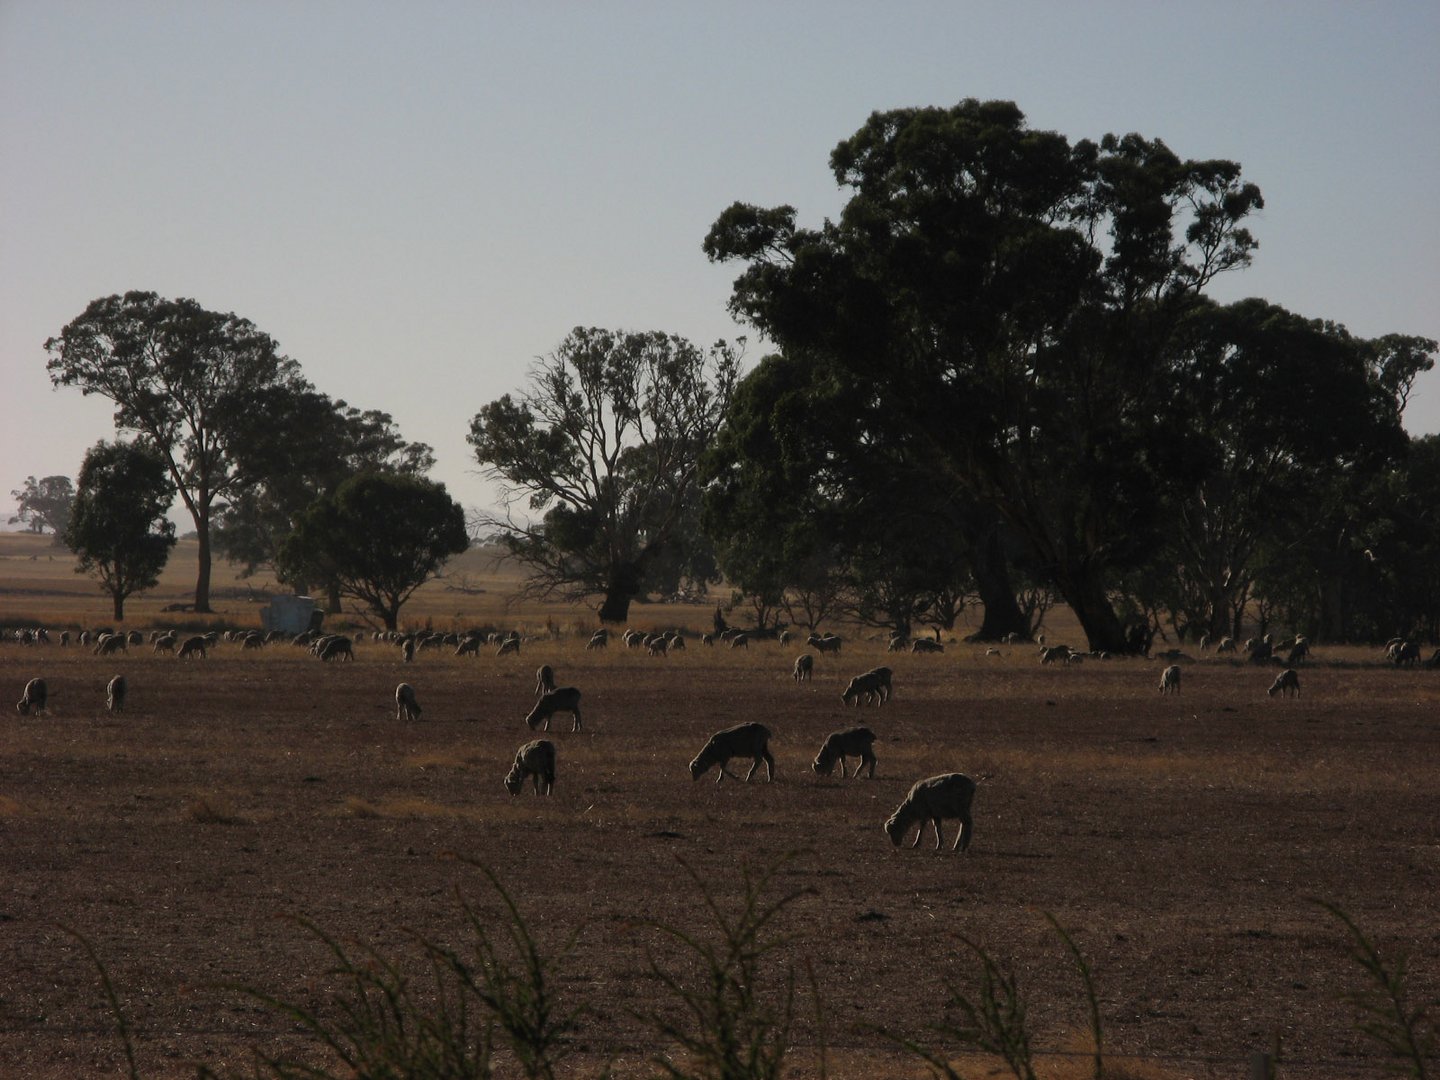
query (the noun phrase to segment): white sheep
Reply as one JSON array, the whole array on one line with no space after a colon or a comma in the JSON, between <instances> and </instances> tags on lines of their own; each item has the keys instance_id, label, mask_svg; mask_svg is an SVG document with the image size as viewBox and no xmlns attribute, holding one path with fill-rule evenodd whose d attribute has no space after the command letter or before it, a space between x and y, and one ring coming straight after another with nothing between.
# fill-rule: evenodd
<instances>
[{"instance_id":1,"label":"white sheep","mask_svg":"<svg viewBox=\"0 0 1440 1080\"><path fill-rule=\"evenodd\" d=\"M532 779L536 794L551 795L556 775L556 748L552 742L541 739L524 744L516 752L513 763L504 780L504 786L512 796L519 794L527 776Z\"/></svg>"},{"instance_id":2,"label":"white sheep","mask_svg":"<svg viewBox=\"0 0 1440 1080\"><path fill-rule=\"evenodd\" d=\"M1159 686L1159 691L1162 695L1168 693L1180 694L1181 688L1181 667L1172 664L1163 670Z\"/></svg>"},{"instance_id":3,"label":"white sheep","mask_svg":"<svg viewBox=\"0 0 1440 1080\"><path fill-rule=\"evenodd\" d=\"M396 720L419 720L422 711L416 699L415 691L410 684L402 682L397 687L395 693L395 699L397 707Z\"/></svg>"},{"instance_id":4,"label":"white sheep","mask_svg":"<svg viewBox=\"0 0 1440 1080\"><path fill-rule=\"evenodd\" d=\"M202 635L196 635L188 638L181 644L176 654L178 660L197 656L201 658L207 658L208 639Z\"/></svg>"},{"instance_id":5,"label":"white sheep","mask_svg":"<svg viewBox=\"0 0 1440 1080\"><path fill-rule=\"evenodd\" d=\"M973 820L970 812L977 784L969 777L960 773L947 773L922 780L913 785L905 799L885 823L883 827L892 844L898 847L901 840L912 824L920 823L912 847L917 847L928 820L934 825L937 851L941 845L941 820L958 818L961 825L952 849L967 850L973 835Z\"/></svg>"},{"instance_id":6,"label":"white sheep","mask_svg":"<svg viewBox=\"0 0 1440 1080\"><path fill-rule=\"evenodd\" d=\"M573 720L572 732L582 730L580 707L581 691L574 687L563 687L543 694L525 718L525 722L532 731L543 722L543 730L548 731L551 717L558 713L566 712L571 713Z\"/></svg>"},{"instance_id":7,"label":"white sheep","mask_svg":"<svg viewBox=\"0 0 1440 1080\"><path fill-rule=\"evenodd\" d=\"M354 660L353 644L348 637L341 635L335 635L323 641L316 653L320 660L328 662L333 660L350 661Z\"/></svg>"},{"instance_id":8,"label":"white sheep","mask_svg":"<svg viewBox=\"0 0 1440 1080\"><path fill-rule=\"evenodd\" d=\"M829 632L823 635L810 634L807 640L807 644L818 652L839 654L842 647L843 639Z\"/></svg>"},{"instance_id":9,"label":"white sheep","mask_svg":"<svg viewBox=\"0 0 1440 1080\"><path fill-rule=\"evenodd\" d=\"M811 766L817 774L828 776L832 773L835 763L839 761L842 778L846 777L846 758L857 756L860 760L855 769L854 776L858 778L862 769L868 766L869 776L873 778L877 760L873 752L873 745L876 738L875 733L867 727L859 726L834 732L827 736Z\"/></svg>"},{"instance_id":10,"label":"white sheep","mask_svg":"<svg viewBox=\"0 0 1440 1080\"><path fill-rule=\"evenodd\" d=\"M792 668L792 676L797 683L811 680L815 658L811 654L805 653L797 657Z\"/></svg>"},{"instance_id":11,"label":"white sheep","mask_svg":"<svg viewBox=\"0 0 1440 1080\"><path fill-rule=\"evenodd\" d=\"M43 678L36 677L29 680L25 686L21 698L17 704L17 711L22 715L28 715L32 709L38 714L45 713L47 709L48 690L46 682Z\"/></svg>"},{"instance_id":12,"label":"white sheep","mask_svg":"<svg viewBox=\"0 0 1440 1080\"><path fill-rule=\"evenodd\" d=\"M862 695L865 704L871 703L882 704L888 700L892 691L892 673L889 667L879 667L853 678L842 694L842 700L848 705L860 706Z\"/></svg>"},{"instance_id":13,"label":"white sheep","mask_svg":"<svg viewBox=\"0 0 1440 1080\"><path fill-rule=\"evenodd\" d=\"M1300 690L1298 675L1295 670L1287 668L1278 675L1266 693L1272 697L1282 693L1286 696L1299 696Z\"/></svg>"},{"instance_id":14,"label":"white sheep","mask_svg":"<svg viewBox=\"0 0 1440 1080\"><path fill-rule=\"evenodd\" d=\"M116 675L107 683L106 692L106 710L113 713L123 712L125 700L128 691L126 679L123 675Z\"/></svg>"},{"instance_id":15,"label":"white sheep","mask_svg":"<svg viewBox=\"0 0 1440 1080\"><path fill-rule=\"evenodd\" d=\"M748 722L720 731L711 736L700 752L689 765L692 780L696 780L713 766L718 765L720 770L716 783L720 783L724 776L730 775L727 765L732 758L752 758L752 764L744 779L747 783L763 760L766 767L768 780L773 782L774 760L767 746L771 733L763 724Z\"/></svg>"}]
</instances>

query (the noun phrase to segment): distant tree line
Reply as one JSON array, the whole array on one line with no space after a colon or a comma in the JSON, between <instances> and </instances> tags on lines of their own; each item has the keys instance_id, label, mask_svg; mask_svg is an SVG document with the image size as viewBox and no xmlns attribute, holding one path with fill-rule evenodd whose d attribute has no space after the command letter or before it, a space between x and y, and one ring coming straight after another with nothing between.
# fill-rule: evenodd
<instances>
[{"instance_id":1,"label":"distant tree line","mask_svg":"<svg viewBox=\"0 0 1440 1080\"><path fill-rule=\"evenodd\" d=\"M953 107L879 111L831 153L831 169L848 198L837 220L803 228L794 208L734 204L719 215L702 245L708 258L740 267L728 307L774 349L742 378L744 339L703 349L673 334L578 328L530 369L525 387L481 407L468 432L477 463L502 486L504 507L473 522L529 568L528 593L597 602L602 621L625 622L633 601L701 592L724 578L756 622L816 625L841 615L902 634L953 629L971 606L983 612L975 638L1029 637L1056 602L1072 608L1094 650L1144 651L1155 633L1239 635L1247 619L1331 640L1440 634L1439 441L1408 438L1400 422L1414 380L1434 365L1435 341L1395 334L1370 340L1255 298L1223 305L1207 293L1218 276L1247 267L1258 245L1245 223L1264 199L1234 161L1181 159L1160 140L1133 134L1078 140L1030 128L1013 102L966 100ZM453 503L426 478L434 454L398 436L390 416L326 397L248 320L140 292L99 299L46 345L52 381L112 399L117 424L160 458L200 537L196 610L208 610L211 550L298 587L357 598L391 626L405 597L463 545ZM21 517L57 528L51 484L28 479Z\"/></svg>"}]
</instances>

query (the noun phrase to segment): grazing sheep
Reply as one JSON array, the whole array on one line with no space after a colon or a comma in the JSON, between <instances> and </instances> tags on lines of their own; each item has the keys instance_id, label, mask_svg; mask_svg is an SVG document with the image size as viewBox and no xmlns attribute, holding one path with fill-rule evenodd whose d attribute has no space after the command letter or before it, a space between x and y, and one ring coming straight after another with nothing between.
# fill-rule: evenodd
<instances>
[{"instance_id":1,"label":"grazing sheep","mask_svg":"<svg viewBox=\"0 0 1440 1080\"><path fill-rule=\"evenodd\" d=\"M671 641L666 636L657 634L646 638L644 643L649 656L668 656Z\"/></svg>"},{"instance_id":2,"label":"grazing sheep","mask_svg":"<svg viewBox=\"0 0 1440 1080\"><path fill-rule=\"evenodd\" d=\"M887 667L880 667L864 673L853 678L842 695L842 699L846 704L860 706L862 694L866 705L873 701L878 705L888 700L892 689L891 679L892 675L891 669Z\"/></svg>"},{"instance_id":3,"label":"grazing sheep","mask_svg":"<svg viewBox=\"0 0 1440 1080\"><path fill-rule=\"evenodd\" d=\"M668 646L668 650L683 650L686 648L685 643L685 639L679 632L671 631L666 635Z\"/></svg>"},{"instance_id":4,"label":"grazing sheep","mask_svg":"<svg viewBox=\"0 0 1440 1080\"><path fill-rule=\"evenodd\" d=\"M1072 654L1070 647L1062 644L1048 647L1042 646L1040 654L1041 664L1047 664L1058 661L1064 663L1069 661Z\"/></svg>"},{"instance_id":5,"label":"grazing sheep","mask_svg":"<svg viewBox=\"0 0 1440 1080\"><path fill-rule=\"evenodd\" d=\"M479 653L480 638L471 636L460 641L457 645L454 651L455 657L469 655L478 657Z\"/></svg>"},{"instance_id":6,"label":"grazing sheep","mask_svg":"<svg viewBox=\"0 0 1440 1080\"><path fill-rule=\"evenodd\" d=\"M986 649L985 656L988 657L1003 657L1002 653L999 649L992 647Z\"/></svg>"},{"instance_id":7,"label":"grazing sheep","mask_svg":"<svg viewBox=\"0 0 1440 1080\"><path fill-rule=\"evenodd\" d=\"M127 683L124 675L117 675L108 682L106 689L106 710L113 713L123 712L127 689Z\"/></svg>"},{"instance_id":8,"label":"grazing sheep","mask_svg":"<svg viewBox=\"0 0 1440 1080\"><path fill-rule=\"evenodd\" d=\"M519 793L527 776L531 778L537 795L542 794L551 795L555 781L556 767L556 750L552 741L540 739L526 743L517 750L513 763L504 780L505 789L513 796Z\"/></svg>"},{"instance_id":9,"label":"grazing sheep","mask_svg":"<svg viewBox=\"0 0 1440 1080\"><path fill-rule=\"evenodd\" d=\"M749 638L747 634L741 632L733 635L728 642L731 649L742 648L748 649Z\"/></svg>"},{"instance_id":10,"label":"grazing sheep","mask_svg":"<svg viewBox=\"0 0 1440 1080\"><path fill-rule=\"evenodd\" d=\"M243 636L241 640L242 650L260 649L264 647L266 640L265 636L258 631L251 631Z\"/></svg>"},{"instance_id":11,"label":"grazing sheep","mask_svg":"<svg viewBox=\"0 0 1440 1080\"><path fill-rule=\"evenodd\" d=\"M883 827L892 844L897 847L912 824L920 823L912 847L918 846L927 821L934 825L937 851L941 845L941 820L958 817L961 825L952 849L967 850L973 835L972 804L977 785L972 779L962 773L948 773L922 780L913 785L905 799L885 823Z\"/></svg>"},{"instance_id":12,"label":"grazing sheep","mask_svg":"<svg viewBox=\"0 0 1440 1080\"><path fill-rule=\"evenodd\" d=\"M828 776L832 773L835 763L839 761L842 778L846 777L846 759L851 756L860 758L853 775L858 778L862 769L868 766L870 779L874 777L876 758L873 752L875 733L867 727L859 726L834 732L827 736L811 766L817 774Z\"/></svg>"},{"instance_id":13,"label":"grazing sheep","mask_svg":"<svg viewBox=\"0 0 1440 1080\"><path fill-rule=\"evenodd\" d=\"M181 644L176 654L177 659L191 658L197 656L201 658L207 658L208 640L202 635L196 635L188 638Z\"/></svg>"},{"instance_id":14,"label":"grazing sheep","mask_svg":"<svg viewBox=\"0 0 1440 1080\"><path fill-rule=\"evenodd\" d=\"M907 640L905 636L898 633L892 633L888 640L887 651L892 652L900 652L904 651L907 645Z\"/></svg>"},{"instance_id":15,"label":"grazing sheep","mask_svg":"<svg viewBox=\"0 0 1440 1080\"><path fill-rule=\"evenodd\" d=\"M944 645L940 642L930 639L923 638L914 640L911 644L910 648L911 654L928 653L943 653L944 649Z\"/></svg>"},{"instance_id":16,"label":"grazing sheep","mask_svg":"<svg viewBox=\"0 0 1440 1080\"><path fill-rule=\"evenodd\" d=\"M512 653L518 655L520 651L520 646L521 642L519 636L512 636L504 639L500 644L496 652L496 656L503 656Z\"/></svg>"},{"instance_id":17,"label":"grazing sheep","mask_svg":"<svg viewBox=\"0 0 1440 1080\"><path fill-rule=\"evenodd\" d=\"M1162 695L1168 693L1179 694L1181 689L1181 668L1177 665L1171 665L1163 670L1159 686L1159 690Z\"/></svg>"},{"instance_id":18,"label":"grazing sheep","mask_svg":"<svg viewBox=\"0 0 1440 1080\"><path fill-rule=\"evenodd\" d=\"M597 649L604 649L608 648L609 633L608 629L603 628L594 632L586 645L586 651Z\"/></svg>"},{"instance_id":19,"label":"grazing sheep","mask_svg":"<svg viewBox=\"0 0 1440 1080\"><path fill-rule=\"evenodd\" d=\"M542 665L537 670L537 679L535 691L537 697L556 689L554 672L550 665Z\"/></svg>"},{"instance_id":20,"label":"grazing sheep","mask_svg":"<svg viewBox=\"0 0 1440 1080\"><path fill-rule=\"evenodd\" d=\"M1274 657L1274 647L1270 641L1262 639L1258 641L1253 640L1247 644L1249 662L1256 664L1268 664Z\"/></svg>"},{"instance_id":21,"label":"grazing sheep","mask_svg":"<svg viewBox=\"0 0 1440 1080\"><path fill-rule=\"evenodd\" d=\"M720 770L716 783L720 783L725 775L732 775L727 767L731 758L752 758L752 764L744 779L747 783L763 760L766 766L767 780L773 782L774 760L767 746L772 733L763 725L755 722L748 722L714 733L689 765L692 780L696 780L713 766L718 765Z\"/></svg>"},{"instance_id":22,"label":"grazing sheep","mask_svg":"<svg viewBox=\"0 0 1440 1080\"><path fill-rule=\"evenodd\" d=\"M1237 651L1237 644L1233 638L1228 636L1223 636L1218 644L1216 650L1217 654L1232 653Z\"/></svg>"},{"instance_id":23,"label":"grazing sheep","mask_svg":"<svg viewBox=\"0 0 1440 1080\"><path fill-rule=\"evenodd\" d=\"M579 705L581 696L580 689L573 687L562 687L542 694L524 721L531 730L536 730L543 720L543 730L548 731L551 717L558 713L567 712L571 714L573 719L572 731L582 731L582 719Z\"/></svg>"},{"instance_id":24,"label":"grazing sheep","mask_svg":"<svg viewBox=\"0 0 1440 1080\"><path fill-rule=\"evenodd\" d=\"M354 661L354 655L352 642L348 637L337 635L325 641L317 653L319 659L323 661L340 660Z\"/></svg>"},{"instance_id":25,"label":"grazing sheep","mask_svg":"<svg viewBox=\"0 0 1440 1080\"><path fill-rule=\"evenodd\" d=\"M1391 649L1391 658L1396 667L1411 666L1420 661L1421 657L1418 645L1409 641L1404 641Z\"/></svg>"},{"instance_id":26,"label":"grazing sheep","mask_svg":"<svg viewBox=\"0 0 1440 1080\"><path fill-rule=\"evenodd\" d=\"M714 643L714 635L710 633L702 633L701 638L702 644L709 647L713 647Z\"/></svg>"},{"instance_id":27,"label":"grazing sheep","mask_svg":"<svg viewBox=\"0 0 1440 1080\"><path fill-rule=\"evenodd\" d=\"M827 632L824 636L811 633L807 639L807 644L818 652L839 654L842 646L842 638Z\"/></svg>"},{"instance_id":28,"label":"grazing sheep","mask_svg":"<svg viewBox=\"0 0 1440 1080\"><path fill-rule=\"evenodd\" d=\"M419 720L422 711L416 699L415 691L410 684L402 682L397 687L395 693L395 699L397 707L396 720Z\"/></svg>"},{"instance_id":29,"label":"grazing sheep","mask_svg":"<svg viewBox=\"0 0 1440 1080\"><path fill-rule=\"evenodd\" d=\"M806 653L797 657L793 665L792 674L796 682L810 681L813 672L814 658L811 654Z\"/></svg>"},{"instance_id":30,"label":"grazing sheep","mask_svg":"<svg viewBox=\"0 0 1440 1080\"><path fill-rule=\"evenodd\" d=\"M1303 662L1310 652L1308 641L1304 636L1298 636L1291 645L1286 658L1286 667L1293 667Z\"/></svg>"},{"instance_id":31,"label":"grazing sheep","mask_svg":"<svg viewBox=\"0 0 1440 1080\"><path fill-rule=\"evenodd\" d=\"M17 704L17 710L22 715L28 715L33 708L37 715L47 711L48 688L44 679L36 677L29 680L25 686L21 698Z\"/></svg>"},{"instance_id":32,"label":"grazing sheep","mask_svg":"<svg viewBox=\"0 0 1440 1080\"><path fill-rule=\"evenodd\" d=\"M404 663L408 663L413 662L416 650L416 642L413 636L406 636L401 642L402 659Z\"/></svg>"},{"instance_id":33,"label":"grazing sheep","mask_svg":"<svg viewBox=\"0 0 1440 1080\"><path fill-rule=\"evenodd\" d=\"M623 641L627 648L639 648L644 644L646 635L641 631L634 629L627 629L623 636Z\"/></svg>"},{"instance_id":34,"label":"grazing sheep","mask_svg":"<svg viewBox=\"0 0 1440 1080\"><path fill-rule=\"evenodd\" d=\"M1285 696L1299 696L1300 690L1298 675L1295 670L1287 668L1278 675L1268 690L1268 695L1272 697L1282 692Z\"/></svg>"},{"instance_id":35,"label":"grazing sheep","mask_svg":"<svg viewBox=\"0 0 1440 1080\"><path fill-rule=\"evenodd\" d=\"M174 631L168 631L156 637L152 646L152 651L156 654L163 652L168 652L173 653L176 647L177 639L176 635Z\"/></svg>"},{"instance_id":36,"label":"grazing sheep","mask_svg":"<svg viewBox=\"0 0 1440 1080\"><path fill-rule=\"evenodd\" d=\"M67 630L60 633L59 641L60 647L69 647L71 633Z\"/></svg>"},{"instance_id":37,"label":"grazing sheep","mask_svg":"<svg viewBox=\"0 0 1440 1080\"><path fill-rule=\"evenodd\" d=\"M127 645L126 636L118 634L108 634L100 638L92 651L96 655L112 655L117 652L126 651Z\"/></svg>"}]
</instances>

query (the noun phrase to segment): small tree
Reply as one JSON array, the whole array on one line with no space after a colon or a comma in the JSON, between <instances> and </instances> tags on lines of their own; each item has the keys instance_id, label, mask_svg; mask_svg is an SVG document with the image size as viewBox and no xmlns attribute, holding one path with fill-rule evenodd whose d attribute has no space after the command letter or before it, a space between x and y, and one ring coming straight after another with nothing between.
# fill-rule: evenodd
<instances>
[{"instance_id":1,"label":"small tree","mask_svg":"<svg viewBox=\"0 0 1440 1080\"><path fill-rule=\"evenodd\" d=\"M114 620L123 622L126 597L154 587L176 541L174 525L165 518L174 497L164 457L144 443L99 443L87 453L81 470L78 487L64 540L79 558L78 572L98 576L102 590L112 595Z\"/></svg>"},{"instance_id":2,"label":"small tree","mask_svg":"<svg viewBox=\"0 0 1440 1080\"><path fill-rule=\"evenodd\" d=\"M342 594L360 600L392 630L397 626L399 609L418 588L433 577L448 558L467 550L469 544L463 509L448 494L444 485L415 477L367 472L343 482L333 495L318 499L300 519L279 553L276 566L287 579L337 580Z\"/></svg>"},{"instance_id":3,"label":"small tree","mask_svg":"<svg viewBox=\"0 0 1440 1080\"><path fill-rule=\"evenodd\" d=\"M48 527L54 534L56 543L61 545L75 497L75 487L69 477L57 475L38 480L33 476L27 477L23 487L10 493L16 500L17 514L9 518L9 524L26 523L32 532L39 533Z\"/></svg>"},{"instance_id":4,"label":"small tree","mask_svg":"<svg viewBox=\"0 0 1440 1080\"><path fill-rule=\"evenodd\" d=\"M499 525L510 552L531 569L526 591L535 596L557 595L572 600L603 596L598 615L603 622L625 622L630 602L679 575L694 579L714 572L704 545L681 545L680 538L696 533L697 504L693 497L700 455L713 439L738 377L739 349L720 342L707 353L679 336L576 328L553 354L538 361L530 372L530 387L516 398L508 394L487 405L473 418L468 439L487 475L505 485L506 516L481 525ZM518 521L507 509L522 499L542 520Z\"/></svg>"}]
</instances>

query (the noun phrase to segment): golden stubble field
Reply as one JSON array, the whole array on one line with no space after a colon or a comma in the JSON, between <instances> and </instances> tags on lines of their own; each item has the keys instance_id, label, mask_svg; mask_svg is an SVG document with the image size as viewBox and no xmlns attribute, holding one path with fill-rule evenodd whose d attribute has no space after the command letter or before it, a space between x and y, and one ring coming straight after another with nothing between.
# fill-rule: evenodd
<instances>
[{"instance_id":1,"label":"golden stubble field","mask_svg":"<svg viewBox=\"0 0 1440 1080\"><path fill-rule=\"evenodd\" d=\"M1297 701L1266 697L1272 673L1209 657L1187 666L1180 697L1157 695L1158 664L1137 660L1042 668L1029 648L994 657L955 641L942 656L891 656L857 634L803 686L788 674L796 648L756 642L745 652L691 647L667 658L582 648L594 619L575 609L503 611L506 580L476 562L463 594L435 583L415 605L416 622L510 622L535 633L516 658L423 652L408 666L392 646L362 643L353 664L324 664L290 645L253 652L222 646L205 661L183 662L142 649L104 660L76 647L0 645L0 686L8 697L0 779L0 1077L123 1076L125 1060L93 966L67 927L85 936L106 963L132 1026L142 1076L191 1076L194 1062L243 1070L252 1047L296 1046L295 1026L229 987L240 984L311 1004L325 997L327 953L296 917L399 958L413 955L412 934L464 945L456 890L499 924L500 904L480 873L448 853L491 867L547 947L580 933L562 971L562 993L589 1006L576 1074L616 1057L624 1074L652 1075L656 1038L641 1016L669 1002L649 966L666 948L651 919L705 936L713 925L685 867L700 875L724 906L739 896L741 872L780 866L777 890L805 889L776 926L789 940L772 958L776 973L810 964L822 998L831 1077L927 1075L876 1028L922 1039L944 1015L945 982L974 987L969 938L1006 961L1027 992L1038 1045L1053 1076L1086 1075L1086 1008L1078 979L1045 913L1066 927L1092 966L1107 1044L1136 1077L1244 1076L1250 1053L1282 1040L1282 1077L1377 1076L1383 1061L1340 996L1364 984L1340 928L1312 897L1346 909L1387 955L1408 954L1415 1001L1440 997L1440 672L1390 670L1373 648L1318 649ZM104 624L108 608L59 557L50 565L33 538L4 537L0 547L0 626L38 616L54 627ZM893 850L879 827L916 778L955 769L982 777L969 853ZM553 797L508 796L500 782L519 743L541 662L584 691L585 731L558 723L559 777ZM712 730L753 719L775 730L776 783L692 782L685 766ZM825 733L863 719L879 734L875 780L818 779L808 765ZM882 662L895 668L895 698L882 708L846 709L838 694L850 676ZM181 564L126 624L165 625L159 606L184 596L191 580ZM710 608L634 608L634 625L705 627ZM50 714L21 718L10 703L34 674L50 682ZM401 679L415 686L424 717L397 723L392 694ZM118 672L132 687L127 712L108 716L102 688ZM794 1057L797 1076L817 1073L810 1024ZM254 606L225 598L225 624L254 625Z\"/></svg>"}]
</instances>

